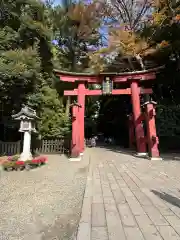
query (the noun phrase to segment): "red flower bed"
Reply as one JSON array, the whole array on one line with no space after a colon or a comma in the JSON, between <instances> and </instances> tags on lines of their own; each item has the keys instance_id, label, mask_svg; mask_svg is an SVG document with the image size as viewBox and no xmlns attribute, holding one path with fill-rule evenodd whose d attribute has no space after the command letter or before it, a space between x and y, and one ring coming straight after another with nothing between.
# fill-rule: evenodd
<instances>
[{"instance_id":1,"label":"red flower bed","mask_svg":"<svg viewBox=\"0 0 180 240\"><path fill-rule=\"evenodd\" d=\"M24 165L24 161L16 161L15 164L18 165Z\"/></svg>"},{"instance_id":2,"label":"red flower bed","mask_svg":"<svg viewBox=\"0 0 180 240\"><path fill-rule=\"evenodd\" d=\"M36 164L45 163L47 162L47 158L44 156L40 156L38 157L37 157L31 160L32 164Z\"/></svg>"},{"instance_id":3,"label":"red flower bed","mask_svg":"<svg viewBox=\"0 0 180 240\"><path fill-rule=\"evenodd\" d=\"M47 161L47 157L43 156L39 156L32 159L33 160L22 161L17 159L16 161L13 157L12 155L12 157L8 157L8 160L7 160L2 163L2 167L3 166L5 170L13 170L22 169L20 170L27 168L25 169L29 168L28 169L34 166L38 166L46 163Z\"/></svg>"}]
</instances>

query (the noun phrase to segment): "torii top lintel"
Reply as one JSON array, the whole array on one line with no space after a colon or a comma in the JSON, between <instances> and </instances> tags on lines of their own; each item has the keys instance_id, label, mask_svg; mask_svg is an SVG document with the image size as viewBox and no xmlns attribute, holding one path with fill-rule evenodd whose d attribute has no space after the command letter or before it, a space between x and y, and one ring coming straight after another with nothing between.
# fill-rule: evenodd
<instances>
[{"instance_id":1,"label":"torii top lintel","mask_svg":"<svg viewBox=\"0 0 180 240\"><path fill-rule=\"evenodd\" d=\"M96 74L94 73L82 73L63 71L55 69L54 68L54 73L59 77L61 81L68 82L82 82L80 81L91 83L100 83L103 81L104 77L109 76L113 82L125 82L132 79L141 81L148 80L154 80L156 77L156 73L160 71L163 67L163 66L160 67L154 68L152 69L139 71L127 72L120 73L114 72L106 72Z\"/></svg>"}]
</instances>

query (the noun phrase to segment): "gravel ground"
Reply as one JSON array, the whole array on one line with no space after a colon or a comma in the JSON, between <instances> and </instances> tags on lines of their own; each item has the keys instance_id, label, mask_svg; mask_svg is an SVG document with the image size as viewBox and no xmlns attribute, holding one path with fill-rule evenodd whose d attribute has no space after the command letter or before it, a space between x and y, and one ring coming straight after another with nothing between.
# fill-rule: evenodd
<instances>
[{"instance_id":1,"label":"gravel ground","mask_svg":"<svg viewBox=\"0 0 180 240\"><path fill-rule=\"evenodd\" d=\"M0 240L68 240L73 239L73 235L76 231L80 217L83 197L86 183L86 179L89 165L89 158L87 153L82 162L70 162L63 156L54 155L48 156L48 163L44 166L29 171L15 172L2 172L0 178Z\"/></svg>"}]
</instances>

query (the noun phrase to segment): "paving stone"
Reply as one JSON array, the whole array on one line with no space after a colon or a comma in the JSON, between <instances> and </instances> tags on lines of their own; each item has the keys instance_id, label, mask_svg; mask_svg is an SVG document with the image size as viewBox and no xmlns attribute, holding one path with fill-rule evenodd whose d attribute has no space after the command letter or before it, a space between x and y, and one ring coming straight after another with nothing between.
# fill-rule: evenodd
<instances>
[{"instance_id":1,"label":"paving stone","mask_svg":"<svg viewBox=\"0 0 180 240\"><path fill-rule=\"evenodd\" d=\"M92 190L92 183L90 182L89 181L86 185L86 187L84 197L91 197L93 195Z\"/></svg>"},{"instance_id":2,"label":"paving stone","mask_svg":"<svg viewBox=\"0 0 180 240\"><path fill-rule=\"evenodd\" d=\"M115 212L116 213L117 212L117 208L116 204L109 203L105 203L105 211Z\"/></svg>"},{"instance_id":3,"label":"paving stone","mask_svg":"<svg viewBox=\"0 0 180 240\"><path fill-rule=\"evenodd\" d=\"M152 222L147 215L142 215L138 216L135 216L137 222L146 240L161 240L162 238L156 228L153 224Z\"/></svg>"},{"instance_id":4,"label":"paving stone","mask_svg":"<svg viewBox=\"0 0 180 240\"><path fill-rule=\"evenodd\" d=\"M132 190L137 190L138 188L138 187L135 183L129 176L127 173L121 173L121 175L126 183L127 183L128 187Z\"/></svg>"},{"instance_id":5,"label":"paving stone","mask_svg":"<svg viewBox=\"0 0 180 240\"><path fill-rule=\"evenodd\" d=\"M128 205L129 204L118 204L118 209L120 214L121 220L124 226L135 227L137 226L137 224L133 215L132 214L132 213Z\"/></svg>"},{"instance_id":6,"label":"paving stone","mask_svg":"<svg viewBox=\"0 0 180 240\"><path fill-rule=\"evenodd\" d=\"M102 192L104 197L113 197L113 195L109 185L108 186L102 185Z\"/></svg>"},{"instance_id":7,"label":"paving stone","mask_svg":"<svg viewBox=\"0 0 180 240\"><path fill-rule=\"evenodd\" d=\"M113 197L104 197L104 204L114 204L115 206L115 201Z\"/></svg>"},{"instance_id":8,"label":"paving stone","mask_svg":"<svg viewBox=\"0 0 180 240\"><path fill-rule=\"evenodd\" d=\"M116 180L123 181L123 180L119 172L117 171L118 172L114 175Z\"/></svg>"},{"instance_id":9,"label":"paving stone","mask_svg":"<svg viewBox=\"0 0 180 240\"><path fill-rule=\"evenodd\" d=\"M117 182L112 183L114 184L110 184L111 189L115 200L117 204L120 203L125 203L126 201L126 200L118 184L117 183Z\"/></svg>"},{"instance_id":10,"label":"paving stone","mask_svg":"<svg viewBox=\"0 0 180 240\"><path fill-rule=\"evenodd\" d=\"M134 195L132 191L127 187L128 188L121 188L122 191L126 199L127 196L128 197L134 197Z\"/></svg>"},{"instance_id":11,"label":"paving stone","mask_svg":"<svg viewBox=\"0 0 180 240\"><path fill-rule=\"evenodd\" d=\"M171 226L159 226L157 227L160 233L164 240L180 240L180 237Z\"/></svg>"},{"instance_id":12,"label":"paving stone","mask_svg":"<svg viewBox=\"0 0 180 240\"><path fill-rule=\"evenodd\" d=\"M113 164L110 166L114 176L116 180L118 179L122 179L122 177L121 177L119 172L114 164Z\"/></svg>"},{"instance_id":13,"label":"paving stone","mask_svg":"<svg viewBox=\"0 0 180 240\"><path fill-rule=\"evenodd\" d=\"M109 182L107 178L107 175L106 177L103 173L103 176L102 174L100 178L101 182L101 185L105 187L108 187L109 186Z\"/></svg>"},{"instance_id":14,"label":"paving stone","mask_svg":"<svg viewBox=\"0 0 180 240\"><path fill-rule=\"evenodd\" d=\"M109 240L117 240L122 239L120 240L125 240L125 236L121 221L119 215L117 211L116 212L114 211L106 211L106 216L108 232Z\"/></svg>"},{"instance_id":15,"label":"paving stone","mask_svg":"<svg viewBox=\"0 0 180 240\"><path fill-rule=\"evenodd\" d=\"M165 216L166 219L169 223L175 230L180 236L180 218L175 215L172 216Z\"/></svg>"},{"instance_id":16,"label":"paving stone","mask_svg":"<svg viewBox=\"0 0 180 240\"><path fill-rule=\"evenodd\" d=\"M101 161L98 166L99 168L103 168L104 166L104 165Z\"/></svg>"},{"instance_id":17,"label":"paving stone","mask_svg":"<svg viewBox=\"0 0 180 240\"><path fill-rule=\"evenodd\" d=\"M117 182L120 188L127 188L128 186L124 180L123 179L122 177L121 179L117 179Z\"/></svg>"},{"instance_id":18,"label":"paving stone","mask_svg":"<svg viewBox=\"0 0 180 240\"><path fill-rule=\"evenodd\" d=\"M130 178L134 181L136 185L140 188L144 187L144 183L133 173L133 170L132 172L128 170L126 171Z\"/></svg>"},{"instance_id":19,"label":"paving stone","mask_svg":"<svg viewBox=\"0 0 180 240\"><path fill-rule=\"evenodd\" d=\"M102 192L101 184L100 179L93 179L93 194L97 194L96 193L98 194Z\"/></svg>"},{"instance_id":20,"label":"paving stone","mask_svg":"<svg viewBox=\"0 0 180 240\"><path fill-rule=\"evenodd\" d=\"M100 177L99 169L97 168L95 168L93 172L93 178L97 179L101 178Z\"/></svg>"},{"instance_id":21,"label":"paving stone","mask_svg":"<svg viewBox=\"0 0 180 240\"><path fill-rule=\"evenodd\" d=\"M135 197L133 196L131 197L126 197L126 199L130 207L132 212L135 216L140 215L146 214L145 213L142 207Z\"/></svg>"},{"instance_id":22,"label":"paving stone","mask_svg":"<svg viewBox=\"0 0 180 240\"><path fill-rule=\"evenodd\" d=\"M172 203L167 203L166 201L167 206L170 208L172 212L180 218L180 208L171 204Z\"/></svg>"},{"instance_id":23,"label":"paving stone","mask_svg":"<svg viewBox=\"0 0 180 240\"><path fill-rule=\"evenodd\" d=\"M91 240L108 240L108 236L107 229L106 227L92 227L92 233Z\"/></svg>"},{"instance_id":24,"label":"paving stone","mask_svg":"<svg viewBox=\"0 0 180 240\"><path fill-rule=\"evenodd\" d=\"M174 213L170 210L172 209L168 208L166 204L148 189L147 188L143 188L142 191L152 202L161 213L163 215L174 215Z\"/></svg>"},{"instance_id":25,"label":"paving stone","mask_svg":"<svg viewBox=\"0 0 180 240\"><path fill-rule=\"evenodd\" d=\"M101 168L100 170L99 168L100 175L101 183L109 183L106 171L105 172L105 168Z\"/></svg>"},{"instance_id":26,"label":"paving stone","mask_svg":"<svg viewBox=\"0 0 180 240\"><path fill-rule=\"evenodd\" d=\"M116 181L114 183L110 183L111 190L114 190L115 191L119 189L119 186Z\"/></svg>"},{"instance_id":27,"label":"paving stone","mask_svg":"<svg viewBox=\"0 0 180 240\"><path fill-rule=\"evenodd\" d=\"M107 173L107 175L109 182L113 184L114 183L116 183L116 181L112 173Z\"/></svg>"},{"instance_id":28,"label":"paving stone","mask_svg":"<svg viewBox=\"0 0 180 240\"><path fill-rule=\"evenodd\" d=\"M135 196L138 200L142 206L151 206L152 204L152 203L144 193L139 190L134 190L136 191L132 191Z\"/></svg>"},{"instance_id":29,"label":"paving stone","mask_svg":"<svg viewBox=\"0 0 180 240\"><path fill-rule=\"evenodd\" d=\"M86 197L85 199L84 197L83 203L81 217L80 222L86 222L91 224L91 207L92 201L91 197Z\"/></svg>"},{"instance_id":30,"label":"paving stone","mask_svg":"<svg viewBox=\"0 0 180 240\"><path fill-rule=\"evenodd\" d=\"M153 206L145 206L143 207L145 211L149 217L152 221L154 225L158 226L165 225L169 225L169 224L166 220L157 209Z\"/></svg>"},{"instance_id":31,"label":"paving stone","mask_svg":"<svg viewBox=\"0 0 180 240\"><path fill-rule=\"evenodd\" d=\"M92 189L93 195L92 202L95 203L103 203L102 191L100 179L93 179L93 188L92 186L93 191Z\"/></svg>"},{"instance_id":32,"label":"paving stone","mask_svg":"<svg viewBox=\"0 0 180 240\"><path fill-rule=\"evenodd\" d=\"M122 164L120 165L116 164L116 166L117 170L121 173L119 174L124 173L124 171L128 168L126 166Z\"/></svg>"},{"instance_id":33,"label":"paving stone","mask_svg":"<svg viewBox=\"0 0 180 240\"><path fill-rule=\"evenodd\" d=\"M113 190L113 194L116 204L121 204L126 203L126 200L121 190L119 189L117 190Z\"/></svg>"},{"instance_id":34,"label":"paving stone","mask_svg":"<svg viewBox=\"0 0 180 240\"><path fill-rule=\"evenodd\" d=\"M84 239L88 240L91 240L91 225L89 223L81 222L79 225L77 237L76 239L79 240L86 240Z\"/></svg>"},{"instance_id":35,"label":"paving stone","mask_svg":"<svg viewBox=\"0 0 180 240\"><path fill-rule=\"evenodd\" d=\"M104 205L100 203L93 203L92 206L92 226L95 227L99 227L106 226L106 221L105 216Z\"/></svg>"},{"instance_id":36,"label":"paving stone","mask_svg":"<svg viewBox=\"0 0 180 240\"><path fill-rule=\"evenodd\" d=\"M180 217L179 217L174 214L173 216L165 216L166 220L172 225L175 225L180 226Z\"/></svg>"},{"instance_id":37,"label":"paving stone","mask_svg":"<svg viewBox=\"0 0 180 240\"><path fill-rule=\"evenodd\" d=\"M162 238L160 234L156 228L155 226L151 225L149 226L147 226L149 227L145 229L141 229L142 232L146 240L162 240Z\"/></svg>"},{"instance_id":38,"label":"paving stone","mask_svg":"<svg viewBox=\"0 0 180 240\"><path fill-rule=\"evenodd\" d=\"M103 203L103 198L102 194L97 194L97 193L93 195L92 202L95 203Z\"/></svg>"},{"instance_id":39,"label":"paving stone","mask_svg":"<svg viewBox=\"0 0 180 240\"><path fill-rule=\"evenodd\" d=\"M145 240L139 228L135 227L125 227L124 229L127 240Z\"/></svg>"},{"instance_id":40,"label":"paving stone","mask_svg":"<svg viewBox=\"0 0 180 240\"><path fill-rule=\"evenodd\" d=\"M147 226L147 227L151 225L153 225L153 223L150 219L146 214L142 214L144 215L135 216L135 218L137 222L141 229L142 228L143 228Z\"/></svg>"}]
</instances>

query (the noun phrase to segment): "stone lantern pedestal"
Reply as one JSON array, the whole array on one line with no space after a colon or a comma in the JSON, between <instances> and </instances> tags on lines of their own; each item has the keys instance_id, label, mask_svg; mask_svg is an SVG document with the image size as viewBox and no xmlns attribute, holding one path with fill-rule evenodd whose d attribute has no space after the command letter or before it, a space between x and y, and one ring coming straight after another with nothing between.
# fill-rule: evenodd
<instances>
[{"instance_id":1,"label":"stone lantern pedestal","mask_svg":"<svg viewBox=\"0 0 180 240\"><path fill-rule=\"evenodd\" d=\"M31 132L26 132L28 131L24 132L23 147L23 151L20 156L20 160L24 161L28 160L32 160L31 145Z\"/></svg>"},{"instance_id":2,"label":"stone lantern pedestal","mask_svg":"<svg viewBox=\"0 0 180 240\"><path fill-rule=\"evenodd\" d=\"M20 156L20 160L23 161L32 160L31 145L31 136L32 132L36 132L35 125L35 119L37 119L36 111L24 105L19 113L12 115L13 119L22 121L20 123L20 127L19 131L24 133L23 146L23 151Z\"/></svg>"}]
</instances>

